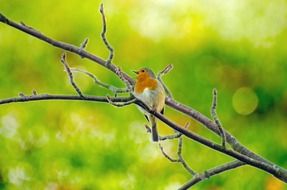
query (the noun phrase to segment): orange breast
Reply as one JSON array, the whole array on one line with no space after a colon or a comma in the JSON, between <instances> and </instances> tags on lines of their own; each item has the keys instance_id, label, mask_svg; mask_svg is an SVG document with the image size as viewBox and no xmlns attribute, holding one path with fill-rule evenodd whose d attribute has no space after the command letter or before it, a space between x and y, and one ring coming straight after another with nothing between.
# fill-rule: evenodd
<instances>
[{"instance_id":1,"label":"orange breast","mask_svg":"<svg viewBox=\"0 0 287 190\"><path fill-rule=\"evenodd\" d=\"M141 93L143 92L145 88L149 88L151 90L155 90L157 86L157 81L155 79L149 78L145 78L147 79L139 80L139 78L136 82L135 87L135 92L137 93Z\"/></svg>"}]
</instances>

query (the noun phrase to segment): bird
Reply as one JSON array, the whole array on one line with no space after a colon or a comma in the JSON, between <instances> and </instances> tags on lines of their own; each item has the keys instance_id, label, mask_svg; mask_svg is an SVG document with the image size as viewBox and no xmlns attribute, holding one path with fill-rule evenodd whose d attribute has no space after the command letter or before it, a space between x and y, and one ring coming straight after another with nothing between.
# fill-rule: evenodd
<instances>
[{"instance_id":1,"label":"bird","mask_svg":"<svg viewBox=\"0 0 287 190\"><path fill-rule=\"evenodd\" d=\"M134 96L138 99L145 103L151 109L154 111L159 112L163 114L164 112L165 99L166 97L164 88L160 81L158 80L152 70L148 68L143 68L137 71L133 71L136 73L136 81L134 87ZM159 141L159 137L156 124L156 120L155 116L149 113L140 107L138 108L144 113L147 120L151 123L151 127L152 139L155 142Z\"/></svg>"}]
</instances>

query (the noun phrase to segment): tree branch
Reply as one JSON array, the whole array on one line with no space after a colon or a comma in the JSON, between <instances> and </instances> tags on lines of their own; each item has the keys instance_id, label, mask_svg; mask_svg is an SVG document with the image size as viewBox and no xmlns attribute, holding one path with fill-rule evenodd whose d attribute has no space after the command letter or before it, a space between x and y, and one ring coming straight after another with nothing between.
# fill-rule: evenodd
<instances>
[{"instance_id":1,"label":"tree branch","mask_svg":"<svg viewBox=\"0 0 287 190\"><path fill-rule=\"evenodd\" d=\"M222 140L222 145L225 149L226 147L226 138L225 133L223 129L219 119L216 112L217 104L217 90L215 89L213 89L213 98L211 110L211 116L213 119L218 128L218 130L220 133Z\"/></svg>"},{"instance_id":2,"label":"tree branch","mask_svg":"<svg viewBox=\"0 0 287 190\"><path fill-rule=\"evenodd\" d=\"M179 162L179 160L177 159L175 159L169 156L164 150L163 145L162 147L161 143L158 143L160 149L162 153L169 161L174 162Z\"/></svg>"},{"instance_id":3,"label":"tree branch","mask_svg":"<svg viewBox=\"0 0 287 190\"><path fill-rule=\"evenodd\" d=\"M181 135L178 139L178 149L177 156L178 154L178 159L182 164L183 166L191 175L195 175L196 173L195 171L191 169L185 160L182 155L182 148L183 144L182 141L182 137Z\"/></svg>"},{"instance_id":4,"label":"tree branch","mask_svg":"<svg viewBox=\"0 0 287 190\"><path fill-rule=\"evenodd\" d=\"M95 83L102 87L107 89L111 91L117 95L119 93L126 93L130 91L126 88L118 88L112 85L105 83L101 81L93 74L87 71L75 68L71 68L72 73L73 72L77 72L82 73L88 76L93 79Z\"/></svg>"},{"instance_id":5,"label":"tree branch","mask_svg":"<svg viewBox=\"0 0 287 190\"><path fill-rule=\"evenodd\" d=\"M159 136L159 140L162 141L169 140L173 140L178 138L182 136L183 135L179 132L175 131L175 133L170 135L163 136ZM146 128L148 133L151 133L151 128L147 125L145 125L145 129Z\"/></svg>"},{"instance_id":6,"label":"tree branch","mask_svg":"<svg viewBox=\"0 0 287 190\"><path fill-rule=\"evenodd\" d=\"M287 182L287 173L285 169L280 167L275 164L271 164L266 162L260 161L237 152L232 150L228 150L223 147L222 146L215 143L192 132L187 130L180 126L176 124L172 121L165 117L161 114L153 110L152 110L148 107L142 102L138 100L136 104L142 107L147 111L155 116L160 120L172 128L176 130L191 139L219 152L223 153L239 160L248 164L252 166L263 170L264 171L273 175L279 179L285 182Z\"/></svg>"},{"instance_id":7,"label":"tree branch","mask_svg":"<svg viewBox=\"0 0 287 190\"><path fill-rule=\"evenodd\" d=\"M108 102L109 103L114 106L118 107L122 107L128 105L129 105L136 102L137 100L135 98L131 97L132 98L134 98L130 100L125 102L114 102L111 97L108 96L106 97Z\"/></svg>"},{"instance_id":8,"label":"tree branch","mask_svg":"<svg viewBox=\"0 0 287 190\"><path fill-rule=\"evenodd\" d=\"M67 73L69 77L69 80L71 84L80 97L84 98L84 96L80 89L76 84L74 81L72 72L71 72L70 68L66 59L66 53L63 53L61 57L61 61L64 66Z\"/></svg>"},{"instance_id":9,"label":"tree branch","mask_svg":"<svg viewBox=\"0 0 287 190\"><path fill-rule=\"evenodd\" d=\"M108 49L110 53L109 56L109 57L106 62L107 65L111 64L114 54L114 50L113 49L106 38L106 20L104 10L103 4L101 4L100 7L100 12L102 16L103 29L102 30L101 36L104 43Z\"/></svg>"},{"instance_id":10,"label":"tree branch","mask_svg":"<svg viewBox=\"0 0 287 190\"><path fill-rule=\"evenodd\" d=\"M196 175L196 172L188 166L187 162L184 159L182 155L182 137L181 135L178 139L178 149L177 153L178 159L175 159L169 156L164 150L163 145L162 147L161 143L158 143L160 149L162 153L166 158L172 162L176 162L181 163L186 170L192 175Z\"/></svg>"},{"instance_id":11,"label":"tree branch","mask_svg":"<svg viewBox=\"0 0 287 190\"><path fill-rule=\"evenodd\" d=\"M159 136L159 139L160 141L171 140L178 138L179 138L183 135L181 133L177 132L175 134L163 136Z\"/></svg>"},{"instance_id":12,"label":"tree branch","mask_svg":"<svg viewBox=\"0 0 287 190\"><path fill-rule=\"evenodd\" d=\"M90 39L86 38L84 40L80 45L80 49L84 50L87 46L89 40Z\"/></svg>"},{"instance_id":13,"label":"tree branch","mask_svg":"<svg viewBox=\"0 0 287 190\"><path fill-rule=\"evenodd\" d=\"M220 136L220 132L217 125L211 120L207 117L194 109L183 104L173 99L169 98L166 99L166 104L171 107L188 116L194 119L200 123L205 127L216 134ZM269 164L271 165L273 164L269 161L256 154L249 150L244 146L232 135L226 130L224 128L225 137L226 135L226 140L231 146L234 150L249 157ZM283 171L284 173L286 172L287 174L287 171Z\"/></svg>"},{"instance_id":14,"label":"tree branch","mask_svg":"<svg viewBox=\"0 0 287 190\"><path fill-rule=\"evenodd\" d=\"M83 49L70 44L58 41L55 40L41 33L26 25L22 25L15 22L9 19L2 14L0 12L0 22L1 22L19 30L37 38L45 42L49 43L49 44L58 48L64 50L74 53L80 56L81 57L86 58L92 61L97 63L111 71L117 74L118 70L117 66L113 64L106 64L106 61L99 57L90 53ZM131 85L132 84L134 83L133 79L129 77L126 73L122 73L124 79L128 81Z\"/></svg>"},{"instance_id":15,"label":"tree branch","mask_svg":"<svg viewBox=\"0 0 287 190\"><path fill-rule=\"evenodd\" d=\"M172 94L168 88L164 83L161 78L162 76L167 74L173 69L173 65L171 64L167 65L162 71L161 70L157 76L157 78L160 82L164 88L165 92L167 96L167 97L172 98L173 98Z\"/></svg>"},{"instance_id":16,"label":"tree branch","mask_svg":"<svg viewBox=\"0 0 287 190\"><path fill-rule=\"evenodd\" d=\"M226 150L221 146L214 143L206 139L201 137L196 134L181 127L177 125L159 113L152 111L154 110L149 110L149 112L155 115L159 119L174 129L180 132L186 136L211 148L220 152L224 153L237 159L248 164L261 169L273 175L279 179L286 182L287 181L287 177L286 173L282 172L281 168L280 168L274 164L271 166L267 164L240 154L231 150ZM42 100L83 100L103 102L108 102L107 97L86 96L83 98L79 96L56 95L42 94L44 95L28 96L24 96L0 100L0 104L6 104L14 102L24 102ZM132 100L132 97L125 98L121 97L111 98L113 102L126 102ZM143 103L137 100L135 103L143 107Z\"/></svg>"},{"instance_id":17,"label":"tree branch","mask_svg":"<svg viewBox=\"0 0 287 190\"><path fill-rule=\"evenodd\" d=\"M60 95L44 94L40 94L38 95L24 96L9 98L0 100L0 105L9 104L9 103L24 102L36 101L49 100L77 100L86 101L103 102L108 103L108 101L106 97L104 96L87 96L83 97L72 95ZM113 97L109 98L114 102L126 102L132 100L132 98L130 97Z\"/></svg>"},{"instance_id":18,"label":"tree branch","mask_svg":"<svg viewBox=\"0 0 287 190\"><path fill-rule=\"evenodd\" d=\"M189 181L177 190L186 190L191 187L198 183L215 175L231 170L241 166L245 165L245 163L240 161L233 161L216 167L205 171L199 174L197 174Z\"/></svg>"}]
</instances>

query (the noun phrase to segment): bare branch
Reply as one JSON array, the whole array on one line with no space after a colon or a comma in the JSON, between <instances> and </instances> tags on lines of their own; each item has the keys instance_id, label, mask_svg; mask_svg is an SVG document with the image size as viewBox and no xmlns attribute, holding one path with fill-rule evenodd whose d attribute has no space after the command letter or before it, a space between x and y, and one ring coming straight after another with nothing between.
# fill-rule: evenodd
<instances>
[{"instance_id":1,"label":"bare branch","mask_svg":"<svg viewBox=\"0 0 287 190\"><path fill-rule=\"evenodd\" d=\"M18 102L28 102L32 101L51 100L78 100L87 101L104 102L108 103L108 101L106 97L104 96L85 96L84 98L79 96L69 95L61 95L43 94L29 96L25 96L23 93L23 96L4 99L0 100L0 105L1 105ZM132 97L116 97L112 98L111 96L110 100L114 102L126 102L132 100Z\"/></svg>"},{"instance_id":2,"label":"bare branch","mask_svg":"<svg viewBox=\"0 0 287 190\"><path fill-rule=\"evenodd\" d=\"M114 50L113 49L109 43L106 37L106 19L104 11L104 7L102 3L100 6L100 12L102 16L103 29L102 30L101 36L104 43L105 44L109 51L110 52L109 57L106 62L106 66L107 65L111 64L114 54Z\"/></svg>"},{"instance_id":3,"label":"bare branch","mask_svg":"<svg viewBox=\"0 0 287 190\"><path fill-rule=\"evenodd\" d=\"M232 161L216 167L205 171L199 174L197 174L189 181L177 190L186 190L194 185L198 183L215 175L231 170L241 166L245 165L245 163L240 161Z\"/></svg>"},{"instance_id":4,"label":"bare branch","mask_svg":"<svg viewBox=\"0 0 287 190\"><path fill-rule=\"evenodd\" d=\"M126 93L130 91L126 88L118 88L112 85L110 85L106 83L102 82L93 74L87 71L75 68L71 68L71 71L74 72L79 72L84 74L88 76L94 80L94 82L100 86L109 90L116 94L119 93Z\"/></svg>"},{"instance_id":5,"label":"bare branch","mask_svg":"<svg viewBox=\"0 0 287 190\"><path fill-rule=\"evenodd\" d=\"M136 102L137 100L135 98L125 102L115 102L110 98L112 97L106 96L106 98L108 102L109 103L117 107L121 107L129 105Z\"/></svg>"},{"instance_id":6,"label":"bare branch","mask_svg":"<svg viewBox=\"0 0 287 190\"><path fill-rule=\"evenodd\" d=\"M184 159L182 155L182 145L183 147L181 132L180 134L179 132L180 136L176 138L178 138L178 149L177 151L178 159L174 159L169 156L164 150L161 144L159 142L159 145L160 149L164 156L172 162L177 162L181 163L186 170L192 175L194 175L197 173L195 172L189 167L187 163ZM188 128L189 124L188 122L185 126L185 128Z\"/></svg>"},{"instance_id":7,"label":"bare branch","mask_svg":"<svg viewBox=\"0 0 287 190\"><path fill-rule=\"evenodd\" d=\"M207 117L194 109L175 100L171 98L167 97L166 100L166 105L167 105L184 114L194 119L200 123L205 127L216 134L220 136L220 132L217 125L213 122ZM226 141L229 143L234 150L249 157L268 164L272 166L272 163L251 151L249 150L244 146L231 134L226 130L225 131ZM285 171L281 171L284 173L287 172L287 171L283 169Z\"/></svg>"},{"instance_id":8,"label":"bare branch","mask_svg":"<svg viewBox=\"0 0 287 190\"><path fill-rule=\"evenodd\" d=\"M174 65L170 64L168 65L161 71L159 73L157 77L160 78L164 75L169 73L173 68L173 66Z\"/></svg>"},{"instance_id":9,"label":"bare branch","mask_svg":"<svg viewBox=\"0 0 287 190\"><path fill-rule=\"evenodd\" d=\"M126 76L124 72L122 72L122 70L118 67L116 67L115 72L117 75L127 86L128 91L132 93L133 91L133 83L129 81L129 80Z\"/></svg>"},{"instance_id":10,"label":"bare branch","mask_svg":"<svg viewBox=\"0 0 287 190\"><path fill-rule=\"evenodd\" d=\"M178 140L178 150L177 154L180 161L186 170L192 175L196 175L196 172L191 169L183 157L182 154L183 140L181 135ZM187 129L188 129L188 128L190 124L191 123L187 122L184 128Z\"/></svg>"},{"instance_id":11,"label":"bare branch","mask_svg":"<svg viewBox=\"0 0 287 190\"><path fill-rule=\"evenodd\" d=\"M182 143L183 145L182 140L182 136L177 140L179 141L178 144L178 152L177 152L180 163L181 162L183 166L191 175L195 175L197 173L193 170L192 170L184 159L182 155Z\"/></svg>"},{"instance_id":12,"label":"bare branch","mask_svg":"<svg viewBox=\"0 0 287 190\"><path fill-rule=\"evenodd\" d=\"M180 162L180 160L178 159L174 159L169 156L164 150L164 149L161 144L162 143L158 143L160 149L162 153L166 158L172 162Z\"/></svg>"},{"instance_id":13,"label":"bare branch","mask_svg":"<svg viewBox=\"0 0 287 190\"><path fill-rule=\"evenodd\" d=\"M33 30L35 30L35 29L27 25L23 22L20 22L20 24Z\"/></svg>"},{"instance_id":14,"label":"bare branch","mask_svg":"<svg viewBox=\"0 0 287 190\"><path fill-rule=\"evenodd\" d=\"M163 145L162 147L161 143L157 143L159 144L159 147L162 153L166 158L172 162L176 162L181 163L186 170L192 175L194 175L197 173L195 172L189 167L187 163L184 159L182 155L182 137L181 135L178 139L178 149L177 153L178 157L179 158L175 159L169 156L164 150Z\"/></svg>"},{"instance_id":15,"label":"bare branch","mask_svg":"<svg viewBox=\"0 0 287 190\"><path fill-rule=\"evenodd\" d=\"M235 151L226 149L220 145L217 144L207 139L202 137L191 131L189 131L180 126L176 124L172 121L165 117L161 114L155 111L150 109L141 102L138 100L136 104L142 107L147 111L155 116L160 120L165 123L172 128L183 134L189 138L194 140L210 148L218 151L237 159L250 165L254 167L259 168L271 174L285 182L287 182L287 173L285 169L280 167L276 165L261 161L255 159L239 153Z\"/></svg>"},{"instance_id":16,"label":"bare branch","mask_svg":"<svg viewBox=\"0 0 287 190\"><path fill-rule=\"evenodd\" d=\"M74 45L58 41L55 40L31 28L17 23L9 19L2 14L0 12L0 22L1 22L15 28L32 36L33 36L38 39L46 42L51 45L63 50L65 50L76 54L80 56L88 59L99 64L107 69L111 70L112 72L116 73L117 69L118 69L115 65L111 64L107 65L105 61L99 57L88 52L82 49L77 47ZM121 72L121 74L125 80L126 81L123 82L128 81L129 84L133 84L134 80L125 73Z\"/></svg>"},{"instance_id":17,"label":"bare branch","mask_svg":"<svg viewBox=\"0 0 287 190\"><path fill-rule=\"evenodd\" d=\"M159 139L160 141L171 140L181 137L183 135L180 133L176 132L175 134L164 136L159 136Z\"/></svg>"},{"instance_id":18,"label":"bare branch","mask_svg":"<svg viewBox=\"0 0 287 190\"><path fill-rule=\"evenodd\" d=\"M76 91L78 93L80 97L84 98L84 96L79 87L77 86L75 82L74 83L73 75L70 69L66 59L66 53L63 53L61 57L61 62L62 62L69 77L69 80L71 84Z\"/></svg>"},{"instance_id":19,"label":"bare branch","mask_svg":"<svg viewBox=\"0 0 287 190\"><path fill-rule=\"evenodd\" d=\"M226 147L226 139L225 132L221 124L216 112L217 104L217 90L215 89L213 89L213 98L211 110L211 115L218 128L219 131L222 139L222 145L225 149Z\"/></svg>"},{"instance_id":20,"label":"bare branch","mask_svg":"<svg viewBox=\"0 0 287 190\"><path fill-rule=\"evenodd\" d=\"M157 78L160 82L164 88L165 92L167 96L167 97L171 98L173 97L172 94L168 88L164 83L161 78L162 76L168 73L173 69L173 65L171 64L168 65L160 72L159 73L157 76Z\"/></svg>"},{"instance_id":21,"label":"bare branch","mask_svg":"<svg viewBox=\"0 0 287 190\"><path fill-rule=\"evenodd\" d=\"M178 132L175 133L171 135L161 136L159 136L159 141L171 140L179 138L181 135L182 137L182 134ZM151 133L151 128L147 125L145 125L145 127L147 131L147 133Z\"/></svg>"}]
</instances>

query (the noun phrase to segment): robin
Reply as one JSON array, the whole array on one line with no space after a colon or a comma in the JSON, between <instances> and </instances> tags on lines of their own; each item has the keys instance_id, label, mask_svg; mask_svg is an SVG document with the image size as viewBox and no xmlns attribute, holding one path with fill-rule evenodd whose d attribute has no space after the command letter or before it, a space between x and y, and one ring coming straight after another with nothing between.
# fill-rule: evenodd
<instances>
[{"instance_id":1,"label":"robin","mask_svg":"<svg viewBox=\"0 0 287 190\"><path fill-rule=\"evenodd\" d=\"M137 71L134 71L137 75L136 81L134 89L134 96L145 103L148 106L153 110L159 112L163 114L164 110L165 98L165 92L163 87L161 83L156 78L155 74L149 69L147 68L143 68ZM152 141L156 142L160 139L159 138L156 126L156 119L153 115L148 113L144 110L140 108L140 110L144 112L146 118L151 124Z\"/></svg>"}]
</instances>

